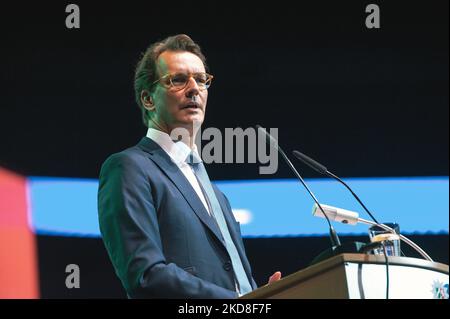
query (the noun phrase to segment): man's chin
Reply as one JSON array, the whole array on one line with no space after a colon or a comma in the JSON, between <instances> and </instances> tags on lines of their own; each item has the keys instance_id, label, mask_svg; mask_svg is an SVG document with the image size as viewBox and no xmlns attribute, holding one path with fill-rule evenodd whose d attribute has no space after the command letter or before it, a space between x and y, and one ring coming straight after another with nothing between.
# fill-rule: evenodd
<instances>
[{"instance_id":1,"label":"man's chin","mask_svg":"<svg viewBox=\"0 0 450 319\"><path fill-rule=\"evenodd\" d=\"M200 114L194 114L196 115L191 115L183 117L180 121L183 125L186 125L191 127L194 126L199 126L203 123L204 119L204 116Z\"/></svg>"},{"instance_id":2,"label":"man's chin","mask_svg":"<svg viewBox=\"0 0 450 319\"><path fill-rule=\"evenodd\" d=\"M204 118L203 116L192 116L188 117L185 117L181 119L180 119L174 123L176 127L181 127L186 129L190 131L192 130L196 131L202 125Z\"/></svg>"}]
</instances>

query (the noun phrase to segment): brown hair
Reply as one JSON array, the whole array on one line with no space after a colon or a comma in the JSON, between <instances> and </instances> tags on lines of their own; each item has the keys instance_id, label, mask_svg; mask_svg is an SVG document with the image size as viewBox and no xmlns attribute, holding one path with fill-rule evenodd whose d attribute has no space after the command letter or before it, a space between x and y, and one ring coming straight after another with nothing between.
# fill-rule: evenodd
<instances>
[{"instance_id":1,"label":"brown hair","mask_svg":"<svg viewBox=\"0 0 450 319\"><path fill-rule=\"evenodd\" d=\"M148 122L152 114L142 105L141 96L141 91L146 90L151 94L153 90L152 83L160 77L157 73L156 63L159 55L166 51L185 51L190 52L198 56L207 70L206 59L201 50L200 46L193 41L190 37L184 34L178 34L180 35L170 36L163 40L150 45L142 55L141 58L137 64L135 72L134 81L135 99L142 112L142 119L145 126L148 126Z\"/></svg>"}]
</instances>

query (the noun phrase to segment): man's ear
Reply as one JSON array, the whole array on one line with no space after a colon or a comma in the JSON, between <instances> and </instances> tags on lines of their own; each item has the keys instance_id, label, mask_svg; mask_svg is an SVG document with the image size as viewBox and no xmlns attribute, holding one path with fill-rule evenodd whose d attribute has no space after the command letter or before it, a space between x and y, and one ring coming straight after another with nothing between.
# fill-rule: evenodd
<instances>
[{"instance_id":1,"label":"man's ear","mask_svg":"<svg viewBox=\"0 0 450 319\"><path fill-rule=\"evenodd\" d=\"M155 107L153 99L149 92L146 90L142 90L141 93L141 97L140 95L141 102L144 107L145 108L150 111L154 111L156 107Z\"/></svg>"}]
</instances>

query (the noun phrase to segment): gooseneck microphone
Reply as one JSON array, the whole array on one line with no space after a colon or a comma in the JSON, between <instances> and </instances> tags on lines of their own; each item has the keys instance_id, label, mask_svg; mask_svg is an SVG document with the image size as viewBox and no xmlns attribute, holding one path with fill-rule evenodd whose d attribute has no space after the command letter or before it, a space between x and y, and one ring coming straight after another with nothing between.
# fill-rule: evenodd
<instances>
[{"instance_id":1,"label":"gooseneck microphone","mask_svg":"<svg viewBox=\"0 0 450 319\"><path fill-rule=\"evenodd\" d=\"M328 170L325 166L321 164L304 154L298 151L294 150L293 155L298 159L316 171L323 175L326 175L335 179L345 186L368 214L372 219L375 223L380 224L367 208L359 198L347 184L337 176L330 172Z\"/></svg>"},{"instance_id":2,"label":"gooseneck microphone","mask_svg":"<svg viewBox=\"0 0 450 319\"><path fill-rule=\"evenodd\" d=\"M372 226L377 226L391 233L389 236L396 236L414 249L427 260L434 262L431 258L421 247L405 236L399 233L397 234L395 230L383 224L375 223L375 222L359 218L359 214L356 212L350 211L336 207L331 206L322 204L322 208L327 212L329 218L333 221L340 222L349 225L355 225L359 223L366 224ZM313 216L320 217L324 217L322 213L318 208L316 204L313 207ZM368 249L364 248L361 252Z\"/></svg>"},{"instance_id":3,"label":"gooseneck microphone","mask_svg":"<svg viewBox=\"0 0 450 319\"><path fill-rule=\"evenodd\" d=\"M307 191L319 208L323 214L327 221L329 226L330 239L333 247L341 246L340 240L327 215L313 193L309 188L305 182L302 177L295 168L285 153L278 144L278 142L263 128L259 125L256 125L257 130L263 134L266 138L266 142L268 142L270 146L274 147L281 155L294 173L298 178Z\"/></svg>"},{"instance_id":4,"label":"gooseneck microphone","mask_svg":"<svg viewBox=\"0 0 450 319\"><path fill-rule=\"evenodd\" d=\"M347 184L333 173L329 172L327 168L313 159L298 151L294 150L293 154L295 157L321 174L334 178L344 185L351 193L363 208L367 212L374 222L371 222L358 217L357 213L325 205L322 205L333 220L341 222L345 221L345 223L354 224L361 222L369 225L381 227L381 228L391 232L391 233L396 234L395 230L383 224L379 223L362 202L359 198ZM414 249L427 260L433 261L429 255L413 241L401 234L397 234L400 238L403 241ZM361 252L365 251L371 244L364 246L361 250ZM319 210L323 213L323 207ZM320 217L320 214L313 214Z\"/></svg>"}]
</instances>

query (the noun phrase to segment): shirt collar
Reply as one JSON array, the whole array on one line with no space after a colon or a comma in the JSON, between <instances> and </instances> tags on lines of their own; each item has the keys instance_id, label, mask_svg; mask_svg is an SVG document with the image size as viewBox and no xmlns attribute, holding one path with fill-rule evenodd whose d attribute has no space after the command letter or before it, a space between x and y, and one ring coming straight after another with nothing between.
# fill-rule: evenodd
<instances>
[{"instance_id":1,"label":"shirt collar","mask_svg":"<svg viewBox=\"0 0 450 319\"><path fill-rule=\"evenodd\" d=\"M171 158L175 163L179 166L186 164L186 159L191 152L194 152L200 159L196 145L194 144L192 149L184 143L180 141L174 142L167 133L157 130L153 128L149 128L146 136L151 139L159 145Z\"/></svg>"}]
</instances>

